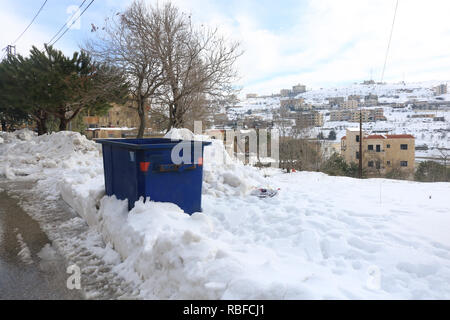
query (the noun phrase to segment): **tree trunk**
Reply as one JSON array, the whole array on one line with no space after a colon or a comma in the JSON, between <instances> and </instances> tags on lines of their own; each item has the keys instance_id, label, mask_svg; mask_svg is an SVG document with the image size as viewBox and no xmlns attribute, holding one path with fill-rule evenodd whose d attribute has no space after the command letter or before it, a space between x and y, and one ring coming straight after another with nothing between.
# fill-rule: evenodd
<instances>
[{"instance_id":1,"label":"tree trunk","mask_svg":"<svg viewBox=\"0 0 450 320\"><path fill-rule=\"evenodd\" d=\"M144 137L144 133L146 125L146 114L145 110L144 99L141 98L139 102L138 100L138 114L140 119L140 123L138 133L136 138L140 139Z\"/></svg>"},{"instance_id":2,"label":"tree trunk","mask_svg":"<svg viewBox=\"0 0 450 320\"><path fill-rule=\"evenodd\" d=\"M6 121L3 119L1 119L0 123L1 121L1 129L2 131L6 131Z\"/></svg>"},{"instance_id":3,"label":"tree trunk","mask_svg":"<svg viewBox=\"0 0 450 320\"><path fill-rule=\"evenodd\" d=\"M60 117L59 120L60 120L59 127L59 131L66 131L67 129L68 120L64 117Z\"/></svg>"},{"instance_id":4,"label":"tree trunk","mask_svg":"<svg viewBox=\"0 0 450 320\"><path fill-rule=\"evenodd\" d=\"M48 129L47 131L46 122L46 118L43 119L41 118L35 122L37 122L38 135L42 135L47 133Z\"/></svg>"},{"instance_id":5,"label":"tree trunk","mask_svg":"<svg viewBox=\"0 0 450 320\"><path fill-rule=\"evenodd\" d=\"M36 121L38 131L38 135L42 135L47 133L48 131L47 127L46 122L48 118L48 114L44 111L40 110L35 114L34 113L34 117Z\"/></svg>"}]
</instances>

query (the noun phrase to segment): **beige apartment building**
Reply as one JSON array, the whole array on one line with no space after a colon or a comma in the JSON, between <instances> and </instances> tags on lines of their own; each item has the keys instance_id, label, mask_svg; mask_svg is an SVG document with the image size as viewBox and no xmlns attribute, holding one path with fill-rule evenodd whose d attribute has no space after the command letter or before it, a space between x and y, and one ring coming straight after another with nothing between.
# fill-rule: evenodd
<instances>
[{"instance_id":1,"label":"beige apartment building","mask_svg":"<svg viewBox=\"0 0 450 320\"><path fill-rule=\"evenodd\" d=\"M357 100L349 99L340 104L340 107L343 109L357 109L359 104Z\"/></svg>"},{"instance_id":2,"label":"beige apartment building","mask_svg":"<svg viewBox=\"0 0 450 320\"><path fill-rule=\"evenodd\" d=\"M109 109L106 115L102 116L85 116L83 120L87 128L87 134L88 138L119 138L124 136L139 127L140 120L136 109L128 105L123 105L111 104L114 106Z\"/></svg>"},{"instance_id":3,"label":"beige apartment building","mask_svg":"<svg viewBox=\"0 0 450 320\"><path fill-rule=\"evenodd\" d=\"M363 122L367 122L380 121L386 120L383 108L375 108L373 109L362 109L361 111L356 109L348 109L333 111L330 112L330 121L341 121L360 122L360 114Z\"/></svg>"},{"instance_id":4,"label":"beige apartment building","mask_svg":"<svg viewBox=\"0 0 450 320\"><path fill-rule=\"evenodd\" d=\"M296 120L296 126L299 128L315 127L319 127L323 126L323 114L317 111L311 111L309 112L302 112L297 115Z\"/></svg>"},{"instance_id":5,"label":"beige apartment building","mask_svg":"<svg viewBox=\"0 0 450 320\"><path fill-rule=\"evenodd\" d=\"M415 140L414 136L408 134L396 135L367 135L363 130L362 149L363 167L369 176L376 176L383 175L394 169L400 170L410 177L414 175L415 151ZM342 137L341 142L341 153L347 163L359 163L359 143L360 135L359 128L348 128L346 131L346 136Z\"/></svg>"}]
</instances>

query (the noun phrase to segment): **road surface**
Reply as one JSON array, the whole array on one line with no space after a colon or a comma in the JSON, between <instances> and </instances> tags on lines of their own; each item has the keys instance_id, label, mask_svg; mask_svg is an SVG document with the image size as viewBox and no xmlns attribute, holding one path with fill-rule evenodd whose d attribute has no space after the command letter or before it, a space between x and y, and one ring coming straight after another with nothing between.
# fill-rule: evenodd
<instances>
[{"instance_id":1,"label":"road surface","mask_svg":"<svg viewBox=\"0 0 450 320\"><path fill-rule=\"evenodd\" d=\"M30 217L19 207L17 199L12 198L4 191L0 190L0 299L83 299L82 294L77 289L69 290L66 285L67 279L70 275L66 273L66 261L51 248L51 244L45 233L40 229L39 224ZM42 250L46 245L46 250Z\"/></svg>"}]
</instances>

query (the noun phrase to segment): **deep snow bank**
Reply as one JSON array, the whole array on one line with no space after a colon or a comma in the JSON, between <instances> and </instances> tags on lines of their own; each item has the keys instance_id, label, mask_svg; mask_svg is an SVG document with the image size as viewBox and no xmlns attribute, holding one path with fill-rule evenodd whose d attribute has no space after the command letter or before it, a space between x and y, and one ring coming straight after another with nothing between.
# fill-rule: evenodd
<instances>
[{"instance_id":1,"label":"deep snow bank","mask_svg":"<svg viewBox=\"0 0 450 320\"><path fill-rule=\"evenodd\" d=\"M379 179L359 180L305 172L285 174L269 169L267 178L257 169L245 166L229 158L218 140L205 149L204 166L203 212L188 216L173 204L139 201L131 212L127 213L126 202L104 196L102 161L96 144L75 133L64 132L21 141L17 136L0 145L0 173L12 179L36 179L38 188L51 197L62 196L121 256L121 262L117 261L116 271L137 286L145 298L227 299L378 298L450 298L450 237L446 227L450 224L449 183L429 184ZM260 200L248 194L251 189L260 186L281 187L278 197ZM190 132L175 130L169 135L177 138Z\"/></svg>"}]
</instances>

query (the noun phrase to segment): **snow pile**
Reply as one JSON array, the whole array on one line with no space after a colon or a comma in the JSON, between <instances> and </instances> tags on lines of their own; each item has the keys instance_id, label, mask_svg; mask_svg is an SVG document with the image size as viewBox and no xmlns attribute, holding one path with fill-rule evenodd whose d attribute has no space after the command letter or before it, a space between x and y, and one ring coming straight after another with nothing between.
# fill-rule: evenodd
<instances>
[{"instance_id":1,"label":"snow pile","mask_svg":"<svg viewBox=\"0 0 450 320\"><path fill-rule=\"evenodd\" d=\"M242 165L227 156L222 144L217 141L205 148L204 169L203 212L188 216L174 204L139 200L132 211L127 212L127 202L104 196L102 160L95 144L74 133L64 132L0 145L0 168L7 169L10 179L38 179L37 189L51 197L62 197L108 244L108 252L103 259L115 264L114 270L140 290L141 297L152 299L396 299L450 299L450 239L447 228L450 223L449 183L421 183L380 179L359 180L343 177L331 177L318 173L301 172L287 175L273 169L267 178L257 169ZM263 185L271 185L281 189L276 197L260 199L249 194L248 189ZM186 140L190 132L176 130L171 133ZM212 161L216 156L228 159L220 164ZM192 134L189 139L202 139ZM52 161L53 165L43 165Z\"/></svg>"},{"instance_id":2,"label":"snow pile","mask_svg":"<svg viewBox=\"0 0 450 320\"><path fill-rule=\"evenodd\" d=\"M5 143L0 151L0 175L3 174L11 179L17 176L26 176L30 179L38 179L45 175L47 169L56 168L66 169L83 167L88 171L93 162L89 160L93 158L97 159L99 155L98 145L78 133L66 131L39 136L35 136L35 134L27 129L18 131L4 134L6 136ZM101 173L93 171L91 175L97 175Z\"/></svg>"},{"instance_id":3,"label":"snow pile","mask_svg":"<svg viewBox=\"0 0 450 320\"><path fill-rule=\"evenodd\" d=\"M30 140L37 135L36 133L28 129L22 129L12 132L6 132L0 131L0 143L10 143L17 140L29 141Z\"/></svg>"}]
</instances>

